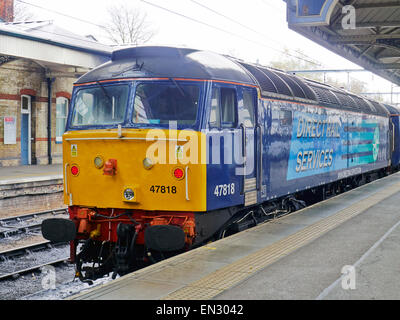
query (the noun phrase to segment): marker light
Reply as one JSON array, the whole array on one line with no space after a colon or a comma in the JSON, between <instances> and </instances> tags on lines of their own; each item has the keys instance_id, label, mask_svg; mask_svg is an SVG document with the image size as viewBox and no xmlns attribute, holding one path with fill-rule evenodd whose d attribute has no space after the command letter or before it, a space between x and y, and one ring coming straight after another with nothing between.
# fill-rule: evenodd
<instances>
[{"instance_id":1,"label":"marker light","mask_svg":"<svg viewBox=\"0 0 400 320\"><path fill-rule=\"evenodd\" d=\"M133 200L135 195L133 190L129 188L128 188L126 189L125 189L123 194L125 199L129 201Z\"/></svg>"},{"instance_id":2,"label":"marker light","mask_svg":"<svg viewBox=\"0 0 400 320\"><path fill-rule=\"evenodd\" d=\"M173 172L174 177L179 180L183 178L184 177L184 173L183 169L179 168L175 168Z\"/></svg>"},{"instance_id":3,"label":"marker light","mask_svg":"<svg viewBox=\"0 0 400 320\"><path fill-rule=\"evenodd\" d=\"M101 169L103 167L104 163L104 161L102 157L100 156L96 156L94 160L94 164L96 168Z\"/></svg>"},{"instance_id":4,"label":"marker light","mask_svg":"<svg viewBox=\"0 0 400 320\"><path fill-rule=\"evenodd\" d=\"M71 167L71 173L73 176L77 176L79 174L79 170L78 166L74 165Z\"/></svg>"},{"instance_id":5,"label":"marker light","mask_svg":"<svg viewBox=\"0 0 400 320\"><path fill-rule=\"evenodd\" d=\"M143 161L143 165L146 170L148 170L152 168L153 167L153 163L151 159L147 158L146 157Z\"/></svg>"}]
</instances>

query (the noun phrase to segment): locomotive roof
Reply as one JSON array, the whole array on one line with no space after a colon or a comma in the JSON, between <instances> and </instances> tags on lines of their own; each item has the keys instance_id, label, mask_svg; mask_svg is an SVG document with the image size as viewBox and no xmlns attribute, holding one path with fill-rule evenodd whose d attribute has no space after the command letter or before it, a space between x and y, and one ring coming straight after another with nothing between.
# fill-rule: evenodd
<instances>
[{"instance_id":1,"label":"locomotive roof","mask_svg":"<svg viewBox=\"0 0 400 320\"><path fill-rule=\"evenodd\" d=\"M397 108L393 106L386 104L385 105L386 109L387 108L391 115L398 115L400 114L400 110Z\"/></svg>"},{"instance_id":2,"label":"locomotive roof","mask_svg":"<svg viewBox=\"0 0 400 320\"><path fill-rule=\"evenodd\" d=\"M335 87L289 74L283 71L254 64L246 63L240 60L207 51L183 48L152 46L142 46L113 51L112 60L96 68L78 79L77 84L104 80L130 78L178 78L228 81L259 86L263 97L297 101L351 111L386 116L393 111L389 112L387 107L383 104Z\"/></svg>"},{"instance_id":3,"label":"locomotive roof","mask_svg":"<svg viewBox=\"0 0 400 320\"><path fill-rule=\"evenodd\" d=\"M245 70L232 61L221 55L212 52L183 48L148 46L146 47L137 47L118 50L113 52L111 61L104 64L93 70L80 78L77 83L82 83L108 79L133 78L179 78L231 81L255 85L258 85Z\"/></svg>"}]
</instances>

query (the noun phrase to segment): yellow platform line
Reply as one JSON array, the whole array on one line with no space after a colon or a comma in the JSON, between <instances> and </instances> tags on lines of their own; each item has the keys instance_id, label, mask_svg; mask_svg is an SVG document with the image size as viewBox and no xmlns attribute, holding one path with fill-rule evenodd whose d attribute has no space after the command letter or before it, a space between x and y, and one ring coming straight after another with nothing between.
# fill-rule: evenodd
<instances>
[{"instance_id":1,"label":"yellow platform line","mask_svg":"<svg viewBox=\"0 0 400 320\"><path fill-rule=\"evenodd\" d=\"M262 269L318 238L324 234L375 205L385 199L393 195L400 190L400 182L386 188L380 191L368 198L360 201L346 208L331 216L325 218L275 243L257 251L198 280L163 297L162 300L203 300L210 299L221 293L225 290L241 282L256 272Z\"/></svg>"}]
</instances>

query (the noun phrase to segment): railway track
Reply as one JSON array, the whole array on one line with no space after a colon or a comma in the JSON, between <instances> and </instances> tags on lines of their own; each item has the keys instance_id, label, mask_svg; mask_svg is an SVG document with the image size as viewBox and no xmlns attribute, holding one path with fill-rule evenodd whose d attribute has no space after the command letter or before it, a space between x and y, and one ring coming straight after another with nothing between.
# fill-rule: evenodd
<instances>
[{"instance_id":1,"label":"railway track","mask_svg":"<svg viewBox=\"0 0 400 320\"><path fill-rule=\"evenodd\" d=\"M68 260L68 254L60 257L58 252L54 258L51 252L55 249L65 247L68 243L60 243L54 244L49 241L43 241L21 246L17 244L21 239L15 243L15 247L8 250L0 251L0 281L2 280L15 278L19 275L35 271L46 265L55 265ZM49 210L0 219L0 241L4 241L13 236L20 235L39 234L42 221L47 218L54 216L67 215L67 208L59 208L57 209ZM45 256L45 259L41 259L41 256Z\"/></svg>"},{"instance_id":2,"label":"railway track","mask_svg":"<svg viewBox=\"0 0 400 320\"><path fill-rule=\"evenodd\" d=\"M19 216L11 217L0 219L0 240L8 237L17 235L22 234L32 233L36 233L40 231L41 223L43 219L48 217L49 215L54 216L60 215L67 214L67 208L60 208L58 209L50 210L27 214Z\"/></svg>"},{"instance_id":3,"label":"railway track","mask_svg":"<svg viewBox=\"0 0 400 320\"><path fill-rule=\"evenodd\" d=\"M69 243L59 243L55 244L48 241L43 241L38 243L0 252L0 285L3 280L8 286L13 285L20 288L30 285L35 281L40 283L28 293L16 297L26 299L43 299L49 296L53 299L63 299L66 297L79 292L86 288L81 282L76 283L74 276L74 270L72 265L65 268L64 263L69 260ZM42 268L50 265L57 268L57 280L61 273L68 274L68 281L57 283L57 288L49 291L39 286L43 276L36 276L25 278L20 276L33 274L43 270ZM37 217L43 216L50 214L56 215L65 213L67 209L59 209L49 211L0 220L0 226L7 224L17 224L22 221L28 221ZM275 211L265 215L271 216L269 220L277 220L293 212ZM32 263L34 259L29 256L36 252L38 256L46 255L46 259ZM14 268L13 263L19 260L29 260L30 264L27 263L21 266ZM94 285L105 283L112 280L110 278L100 278ZM63 247L66 249L64 253L58 252L57 256L51 252ZM5 267L1 268L2 264L7 261L11 263L12 267L8 268Z\"/></svg>"},{"instance_id":4,"label":"railway track","mask_svg":"<svg viewBox=\"0 0 400 320\"><path fill-rule=\"evenodd\" d=\"M45 266L51 265L55 265L66 262L68 259L68 257L67 257L65 258L64 258L48 262L38 265L31 267L30 267L13 272L5 274L0 274L0 281L12 278L17 277L26 273L29 273L40 269Z\"/></svg>"},{"instance_id":5,"label":"railway track","mask_svg":"<svg viewBox=\"0 0 400 320\"><path fill-rule=\"evenodd\" d=\"M0 264L11 260L16 263L18 259L27 255L37 253L41 254L42 256L44 251L50 252L57 248L68 246L68 243L61 243L53 244L48 241L45 241L38 243L0 252ZM47 265L55 265L67 261L69 258L68 254L59 258L47 261L41 261L29 266L24 265L16 270L9 272L0 272L0 281L2 280L9 279L22 274L32 272L41 268Z\"/></svg>"}]
</instances>

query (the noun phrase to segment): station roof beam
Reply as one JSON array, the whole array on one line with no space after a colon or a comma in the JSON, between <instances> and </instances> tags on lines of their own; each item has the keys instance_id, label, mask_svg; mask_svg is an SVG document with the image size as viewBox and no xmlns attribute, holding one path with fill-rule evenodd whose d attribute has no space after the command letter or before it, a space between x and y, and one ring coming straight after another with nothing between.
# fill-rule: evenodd
<instances>
[{"instance_id":1,"label":"station roof beam","mask_svg":"<svg viewBox=\"0 0 400 320\"><path fill-rule=\"evenodd\" d=\"M387 0L284 0L287 4L287 17L289 28L305 36L315 42L372 72L400 86L400 1ZM355 27L349 28L344 27L342 22L348 18L349 11L342 9L352 5L355 13L354 19Z\"/></svg>"}]
</instances>

